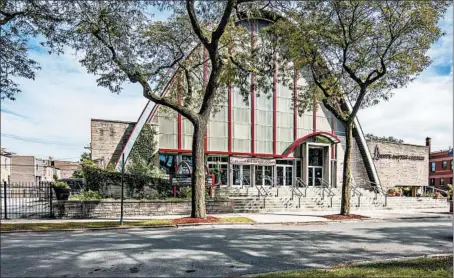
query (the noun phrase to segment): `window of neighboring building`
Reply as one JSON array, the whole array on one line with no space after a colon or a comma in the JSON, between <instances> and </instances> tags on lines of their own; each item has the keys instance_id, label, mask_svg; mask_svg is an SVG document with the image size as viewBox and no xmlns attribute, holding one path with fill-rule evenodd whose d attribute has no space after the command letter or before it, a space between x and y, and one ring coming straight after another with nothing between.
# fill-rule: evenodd
<instances>
[{"instance_id":1,"label":"window of neighboring building","mask_svg":"<svg viewBox=\"0 0 454 278\"><path fill-rule=\"evenodd\" d=\"M451 168L452 171L453 169L453 160L452 158L450 162Z\"/></svg>"},{"instance_id":2,"label":"window of neighboring building","mask_svg":"<svg viewBox=\"0 0 454 278\"><path fill-rule=\"evenodd\" d=\"M435 164L436 166L435 162L431 162L430 172L431 170L431 172L435 172Z\"/></svg>"},{"instance_id":3,"label":"window of neighboring building","mask_svg":"<svg viewBox=\"0 0 454 278\"><path fill-rule=\"evenodd\" d=\"M430 180L430 185L433 186L435 185L435 180L436 179L432 178Z\"/></svg>"},{"instance_id":4,"label":"window of neighboring building","mask_svg":"<svg viewBox=\"0 0 454 278\"><path fill-rule=\"evenodd\" d=\"M445 169L447 168L447 161L442 161L442 168Z\"/></svg>"},{"instance_id":5,"label":"window of neighboring building","mask_svg":"<svg viewBox=\"0 0 454 278\"><path fill-rule=\"evenodd\" d=\"M7 159L5 157L5 169L7 169Z\"/></svg>"},{"instance_id":6,"label":"window of neighboring building","mask_svg":"<svg viewBox=\"0 0 454 278\"><path fill-rule=\"evenodd\" d=\"M444 185L444 178L440 178L440 185Z\"/></svg>"},{"instance_id":7,"label":"window of neighboring building","mask_svg":"<svg viewBox=\"0 0 454 278\"><path fill-rule=\"evenodd\" d=\"M452 186L453 182L453 177L451 177L450 179L450 183Z\"/></svg>"}]
</instances>

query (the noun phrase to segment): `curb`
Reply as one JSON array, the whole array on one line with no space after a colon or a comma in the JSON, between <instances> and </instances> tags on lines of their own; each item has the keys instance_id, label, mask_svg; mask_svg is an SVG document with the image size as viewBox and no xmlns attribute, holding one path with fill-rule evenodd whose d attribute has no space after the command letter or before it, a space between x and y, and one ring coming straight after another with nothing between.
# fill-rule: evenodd
<instances>
[{"instance_id":1,"label":"curb","mask_svg":"<svg viewBox=\"0 0 454 278\"><path fill-rule=\"evenodd\" d=\"M16 233L35 232L39 233L44 232L63 232L86 231L120 230L137 228L140 229L149 229L172 228L203 226L219 226L223 225L227 226L244 225L258 226L277 225L295 226L304 225L321 225L333 223L354 223L366 221L373 222L391 221L400 220L413 220L436 219L453 219L452 215L441 216L436 216L410 217L386 218L373 218L355 219L333 220L327 219L323 221L304 221L300 222L296 221L290 222L249 222L227 223L196 223L178 224L166 225L144 226L121 226L111 227L89 228L63 229L37 230L25 230L3 231L0 228L0 234ZM6 223L10 225L15 223Z\"/></svg>"}]
</instances>

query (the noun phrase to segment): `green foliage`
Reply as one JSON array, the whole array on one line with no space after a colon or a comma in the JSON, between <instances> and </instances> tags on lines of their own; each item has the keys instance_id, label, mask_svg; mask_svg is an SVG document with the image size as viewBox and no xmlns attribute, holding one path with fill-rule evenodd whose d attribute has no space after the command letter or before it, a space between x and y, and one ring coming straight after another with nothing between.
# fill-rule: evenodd
<instances>
[{"instance_id":1,"label":"green foliage","mask_svg":"<svg viewBox=\"0 0 454 278\"><path fill-rule=\"evenodd\" d=\"M83 172L82 168L85 167L96 167L96 166L93 160L91 160L91 157L89 153L87 152L85 152L81 154L80 163L79 167L73 173L72 177L75 178L85 178Z\"/></svg>"},{"instance_id":2,"label":"green foliage","mask_svg":"<svg viewBox=\"0 0 454 278\"><path fill-rule=\"evenodd\" d=\"M0 100L8 99L14 100L17 93L21 92L21 90L16 82L18 78L22 78L34 80L36 71L40 69L38 62L31 58L28 54L30 40L39 36L41 41L40 44L47 46L49 51L57 51L61 50L56 34L57 26L63 22L70 15L67 11L68 4L63 1L12 0L0 0L0 44L2 47L0 63L2 70L0 77Z\"/></svg>"},{"instance_id":3,"label":"green foliage","mask_svg":"<svg viewBox=\"0 0 454 278\"><path fill-rule=\"evenodd\" d=\"M70 187L66 182L56 181L53 183L53 185L56 189L57 188L69 189Z\"/></svg>"},{"instance_id":4,"label":"green foliage","mask_svg":"<svg viewBox=\"0 0 454 278\"><path fill-rule=\"evenodd\" d=\"M126 171L131 174L148 176L156 178L164 178L164 173L155 164L156 153L156 148L157 144L154 137L158 135L156 131L150 124L145 124L143 128L136 141L129 157L130 160L126 167Z\"/></svg>"},{"instance_id":5,"label":"green foliage","mask_svg":"<svg viewBox=\"0 0 454 278\"><path fill-rule=\"evenodd\" d=\"M369 133L365 135L365 138L371 140L385 142L402 143L404 143L405 142L401 139L394 138L393 136L386 137L386 136L379 137Z\"/></svg>"},{"instance_id":6,"label":"green foliage","mask_svg":"<svg viewBox=\"0 0 454 278\"><path fill-rule=\"evenodd\" d=\"M102 195L99 194L99 192L93 191L89 189L87 190L80 190L82 191L78 194L71 195L69 198L69 200L100 200L102 199Z\"/></svg>"},{"instance_id":7,"label":"green foliage","mask_svg":"<svg viewBox=\"0 0 454 278\"><path fill-rule=\"evenodd\" d=\"M411 188L407 187L406 188L402 188L402 192L403 196L405 196L410 197L412 193Z\"/></svg>"},{"instance_id":8,"label":"green foliage","mask_svg":"<svg viewBox=\"0 0 454 278\"><path fill-rule=\"evenodd\" d=\"M129 190L130 194L140 198L145 197L144 192L145 187L147 187L156 190L160 196L171 196L171 188L170 181L165 178L157 178L150 176L124 173L123 178L126 190ZM118 172L113 172L93 167L83 166L83 173L86 184L86 188L93 191L102 192L107 184L121 185L122 173Z\"/></svg>"},{"instance_id":9,"label":"green foliage","mask_svg":"<svg viewBox=\"0 0 454 278\"><path fill-rule=\"evenodd\" d=\"M447 186L448 188L448 192L447 196L448 200L452 201L453 193L453 186L452 184L448 184Z\"/></svg>"}]
</instances>

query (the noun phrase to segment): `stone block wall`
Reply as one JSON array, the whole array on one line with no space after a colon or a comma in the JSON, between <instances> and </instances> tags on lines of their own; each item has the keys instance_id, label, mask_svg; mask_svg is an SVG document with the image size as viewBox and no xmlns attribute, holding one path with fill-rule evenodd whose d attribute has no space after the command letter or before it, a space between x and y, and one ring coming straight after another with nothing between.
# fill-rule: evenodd
<instances>
[{"instance_id":1,"label":"stone block wall","mask_svg":"<svg viewBox=\"0 0 454 278\"><path fill-rule=\"evenodd\" d=\"M135 125L135 122L114 121L97 119L91 119L91 158L96 161L101 161L102 166L107 167L110 162L115 163L119 157L124 145L127 141Z\"/></svg>"},{"instance_id":2,"label":"stone block wall","mask_svg":"<svg viewBox=\"0 0 454 278\"><path fill-rule=\"evenodd\" d=\"M109 201L105 200L101 201L71 201L55 201L53 204L53 211L56 218L120 218L121 202L119 201ZM191 211L191 201L167 201L163 200L149 201L142 201L128 200L124 202L124 217L154 216L165 215L189 215ZM224 213L233 213L233 203L229 200L223 201L206 201L207 213L211 214Z\"/></svg>"},{"instance_id":3,"label":"stone block wall","mask_svg":"<svg viewBox=\"0 0 454 278\"><path fill-rule=\"evenodd\" d=\"M429 151L428 147L424 146L375 141L369 140L367 144L372 156L383 189L385 190L397 185L420 185L418 186L428 185L429 165ZM376 147L378 147L379 152L383 157L376 158ZM416 160L415 157L422 157L422 160Z\"/></svg>"}]
</instances>

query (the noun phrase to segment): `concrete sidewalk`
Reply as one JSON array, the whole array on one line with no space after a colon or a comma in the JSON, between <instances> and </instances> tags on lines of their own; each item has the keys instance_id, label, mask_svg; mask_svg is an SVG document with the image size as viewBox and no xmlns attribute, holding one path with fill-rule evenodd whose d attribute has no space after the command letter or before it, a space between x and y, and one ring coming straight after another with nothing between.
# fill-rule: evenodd
<instances>
[{"instance_id":1,"label":"concrete sidewalk","mask_svg":"<svg viewBox=\"0 0 454 278\"><path fill-rule=\"evenodd\" d=\"M300 223L323 222L332 222L338 220L331 220L321 217L325 215L338 214L340 211L321 211L319 212L310 212L306 213L302 212L286 212L264 213L241 213L219 214L210 214L210 216L219 217L246 217L254 221L259 224ZM370 217L370 220L382 220L405 219L441 218L452 218L452 214L444 210L436 209L423 209L419 210L407 210L403 211L393 210L377 210L354 212L351 214L358 214L364 216ZM2 220L1 223L51 223L74 222L88 222L111 221L119 221L119 218L113 219L108 219L26 219L22 219ZM163 216L137 217L130 217L124 218L124 221L135 221L157 219L175 219L183 217L187 217L187 215L161 215Z\"/></svg>"}]
</instances>

